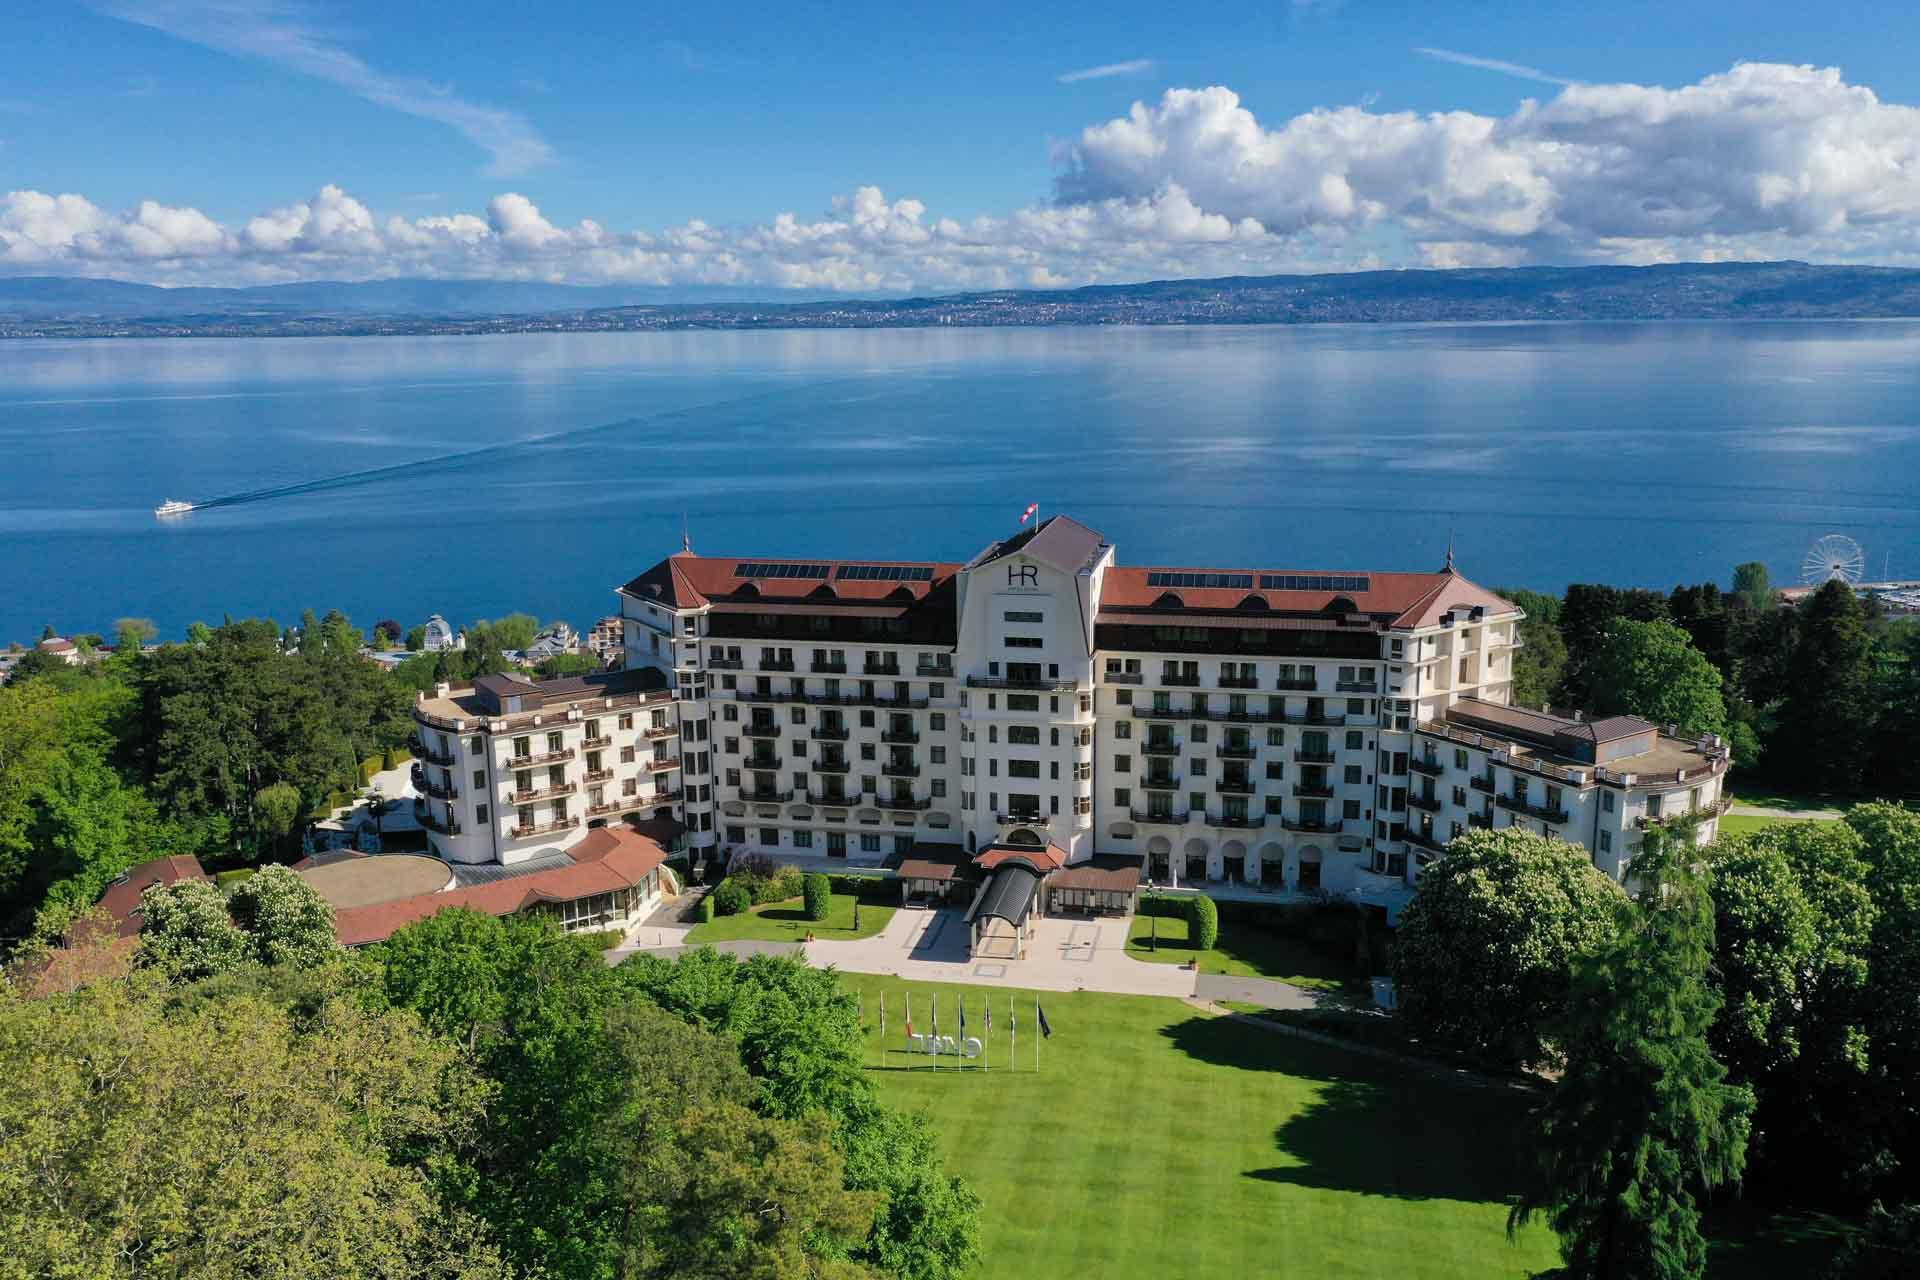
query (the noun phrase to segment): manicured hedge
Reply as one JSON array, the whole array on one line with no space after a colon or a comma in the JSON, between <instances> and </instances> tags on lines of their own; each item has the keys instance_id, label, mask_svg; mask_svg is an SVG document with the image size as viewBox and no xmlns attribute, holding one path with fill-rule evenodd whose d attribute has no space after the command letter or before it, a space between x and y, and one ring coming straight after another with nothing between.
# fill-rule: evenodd
<instances>
[{"instance_id":1,"label":"manicured hedge","mask_svg":"<svg viewBox=\"0 0 1920 1280\"><path fill-rule=\"evenodd\" d=\"M715 913L714 898L712 892L702 896L699 901L697 914L700 923L709 923L714 919Z\"/></svg>"},{"instance_id":2,"label":"manicured hedge","mask_svg":"<svg viewBox=\"0 0 1920 1280\"><path fill-rule=\"evenodd\" d=\"M899 905L900 897L899 882L891 877L876 874L830 873L828 879L832 893L850 896L863 904L893 906Z\"/></svg>"},{"instance_id":3,"label":"manicured hedge","mask_svg":"<svg viewBox=\"0 0 1920 1280\"><path fill-rule=\"evenodd\" d=\"M750 888L737 877L728 877L719 884L709 896L716 914L724 916L736 914L746 911L754 904L754 896Z\"/></svg>"},{"instance_id":4,"label":"manicured hedge","mask_svg":"<svg viewBox=\"0 0 1920 1280\"><path fill-rule=\"evenodd\" d=\"M828 877L824 874L814 873L805 876L803 891L806 919L817 922L828 919L831 900L831 889Z\"/></svg>"},{"instance_id":5,"label":"manicured hedge","mask_svg":"<svg viewBox=\"0 0 1920 1280\"><path fill-rule=\"evenodd\" d=\"M1189 945L1197 950L1210 950L1217 944L1219 932L1219 919L1218 910L1213 900L1204 894L1196 894L1188 901Z\"/></svg>"},{"instance_id":6,"label":"manicured hedge","mask_svg":"<svg viewBox=\"0 0 1920 1280\"><path fill-rule=\"evenodd\" d=\"M384 765L384 755L375 755L362 760L359 767L359 780L362 785L369 783L375 775L381 771Z\"/></svg>"},{"instance_id":7,"label":"manicured hedge","mask_svg":"<svg viewBox=\"0 0 1920 1280\"><path fill-rule=\"evenodd\" d=\"M395 747L386 752L384 758L385 769L391 770L406 764L411 758L410 754L404 747Z\"/></svg>"}]
</instances>

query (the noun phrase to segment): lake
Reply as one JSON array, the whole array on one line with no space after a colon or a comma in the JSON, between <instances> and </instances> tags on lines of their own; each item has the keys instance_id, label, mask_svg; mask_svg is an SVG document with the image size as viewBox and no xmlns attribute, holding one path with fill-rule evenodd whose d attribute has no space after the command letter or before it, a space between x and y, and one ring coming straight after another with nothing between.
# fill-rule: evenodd
<instances>
[{"instance_id":1,"label":"lake","mask_svg":"<svg viewBox=\"0 0 1920 1280\"><path fill-rule=\"evenodd\" d=\"M1735 562L1764 559L1779 580L1797 581L1802 551L1821 533L1846 532L1864 545L1871 571L1920 578L1920 323L1883 321L577 334L490 337L0 342L0 641L107 628L117 615L152 616L171 637L193 620L343 608L364 626L439 612L458 622L520 609L583 626L615 607L612 588L679 545L683 515L699 552L962 560L1013 525L1027 502L1074 514L1112 538L1123 563L1336 570L1437 568L1452 532L1461 569L1482 583L1556 589L1579 579L1654 586L1729 577ZM163 524L151 512L167 497L218 504Z\"/></svg>"}]
</instances>

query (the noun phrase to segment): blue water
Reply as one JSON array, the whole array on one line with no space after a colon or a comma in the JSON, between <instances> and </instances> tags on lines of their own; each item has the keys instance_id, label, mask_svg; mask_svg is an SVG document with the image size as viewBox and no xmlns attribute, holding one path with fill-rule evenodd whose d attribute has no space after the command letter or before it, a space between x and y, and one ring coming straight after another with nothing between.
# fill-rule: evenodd
<instances>
[{"instance_id":1,"label":"blue water","mask_svg":"<svg viewBox=\"0 0 1920 1280\"><path fill-rule=\"evenodd\" d=\"M437 610L456 621L520 610L583 624L613 608L612 587L678 546L683 512L703 553L963 559L1011 526L1028 501L1075 514L1113 538L1124 562L1329 569L1434 568L1453 530L1462 569L1482 582L1558 589L1572 579L1651 585L1727 577L1736 561L1759 558L1790 581L1814 536L1843 531L1865 546L1871 568L1920 578L1920 322L1416 326L1097 330L1081 329L0 343L0 641L107 627L117 615L152 616L172 636L192 620L342 607L365 625L389 616L410 624ZM150 512L163 498L215 499L257 494L162 525Z\"/></svg>"}]
</instances>

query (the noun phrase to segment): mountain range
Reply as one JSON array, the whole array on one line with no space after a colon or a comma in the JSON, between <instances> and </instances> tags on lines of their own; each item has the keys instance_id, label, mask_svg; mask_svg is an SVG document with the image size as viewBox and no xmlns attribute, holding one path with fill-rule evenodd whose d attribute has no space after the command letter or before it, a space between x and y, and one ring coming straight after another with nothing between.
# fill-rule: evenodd
<instances>
[{"instance_id":1,"label":"mountain range","mask_svg":"<svg viewBox=\"0 0 1920 1280\"><path fill-rule=\"evenodd\" d=\"M1390 271L1158 281L1059 290L1006 290L897 298L812 297L774 290L415 279L302 283L234 288L166 288L111 280L57 277L0 277L0 337L352 335L694 329L849 328L952 326L1369 323L1389 322L1887 318L1920 316L1920 269L1769 262Z\"/></svg>"}]
</instances>

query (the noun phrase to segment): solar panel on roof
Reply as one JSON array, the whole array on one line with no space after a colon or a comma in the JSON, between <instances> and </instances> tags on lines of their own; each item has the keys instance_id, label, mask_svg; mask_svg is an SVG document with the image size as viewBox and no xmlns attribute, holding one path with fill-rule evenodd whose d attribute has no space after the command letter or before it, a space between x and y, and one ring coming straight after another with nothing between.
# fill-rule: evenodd
<instances>
[{"instance_id":1,"label":"solar panel on roof","mask_svg":"<svg viewBox=\"0 0 1920 1280\"><path fill-rule=\"evenodd\" d=\"M876 565L843 565L838 568L835 574L836 578L849 581L930 581L934 573L930 566Z\"/></svg>"},{"instance_id":2,"label":"solar panel on roof","mask_svg":"<svg viewBox=\"0 0 1920 1280\"><path fill-rule=\"evenodd\" d=\"M748 562L736 565L735 576L745 578L794 579L823 579L828 576L829 566L822 564Z\"/></svg>"},{"instance_id":3,"label":"solar panel on roof","mask_svg":"<svg viewBox=\"0 0 1920 1280\"><path fill-rule=\"evenodd\" d=\"M1155 571L1148 574L1148 586L1160 587L1251 589L1253 575L1245 573L1216 573L1181 571Z\"/></svg>"},{"instance_id":4,"label":"solar panel on roof","mask_svg":"<svg viewBox=\"0 0 1920 1280\"><path fill-rule=\"evenodd\" d=\"M1260 579L1260 588L1268 590L1365 592L1370 591L1370 577L1358 575L1261 574Z\"/></svg>"}]
</instances>

